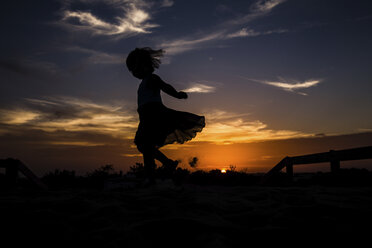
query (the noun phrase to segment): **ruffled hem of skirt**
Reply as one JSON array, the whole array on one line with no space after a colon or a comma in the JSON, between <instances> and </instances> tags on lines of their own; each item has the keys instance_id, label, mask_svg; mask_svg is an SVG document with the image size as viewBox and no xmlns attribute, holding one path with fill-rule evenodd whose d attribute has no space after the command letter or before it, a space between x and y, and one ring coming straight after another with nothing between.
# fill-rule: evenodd
<instances>
[{"instance_id":1,"label":"ruffled hem of skirt","mask_svg":"<svg viewBox=\"0 0 372 248\"><path fill-rule=\"evenodd\" d=\"M200 116L200 118L191 129L175 129L174 131L167 135L164 141L163 146L169 144L177 143L182 144L196 137L197 133L202 131L205 126L205 118L204 116Z\"/></svg>"}]
</instances>

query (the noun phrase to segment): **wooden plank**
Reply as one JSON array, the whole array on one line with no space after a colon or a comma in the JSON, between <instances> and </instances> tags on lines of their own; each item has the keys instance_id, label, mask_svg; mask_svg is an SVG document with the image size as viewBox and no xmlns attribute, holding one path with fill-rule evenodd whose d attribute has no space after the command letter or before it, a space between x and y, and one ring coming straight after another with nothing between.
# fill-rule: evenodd
<instances>
[{"instance_id":1,"label":"wooden plank","mask_svg":"<svg viewBox=\"0 0 372 248\"><path fill-rule=\"evenodd\" d=\"M324 153L320 153L307 155L300 156L290 157L293 164L308 164L317 163L328 162L330 161L330 157L328 152Z\"/></svg>"},{"instance_id":2,"label":"wooden plank","mask_svg":"<svg viewBox=\"0 0 372 248\"><path fill-rule=\"evenodd\" d=\"M14 188L16 186L18 175L18 169L17 164L11 163L10 163L5 167L6 169L6 177L7 185L12 188Z\"/></svg>"},{"instance_id":3,"label":"wooden plank","mask_svg":"<svg viewBox=\"0 0 372 248\"><path fill-rule=\"evenodd\" d=\"M359 148L349 149L334 151L333 150L329 152L312 154L308 155L290 157L293 164L308 164L317 163L330 162L331 160L346 161L351 160L372 159L372 146L367 146L369 147L363 147Z\"/></svg>"},{"instance_id":4,"label":"wooden plank","mask_svg":"<svg viewBox=\"0 0 372 248\"><path fill-rule=\"evenodd\" d=\"M6 169L6 173L8 178L14 178L15 174L17 178L18 171L19 171L28 179L37 185L39 188L44 189L48 189L48 188L30 169L19 160L10 158L6 158L8 159L0 159L0 167L5 167ZM12 180L13 182L13 179L9 179Z\"/></svg>"},{"instance_id":5,"label":"wooden plank","mask_svg":"<svg viewBox=\"0 0 372 248\"><path fill-rule=\"evenodd\" d=\"M271 176L280 172L286 165L288 161L289 157L285 157L275 166L261 178L261 184L263 184L267 183L267 182Z\"/></svg>"},{"instance_id":6,"label":"wooden plank","mask_svg":"<svg viewBox=\"0 0 372 248\"><path fill-rule=\"evenodd\" d=\"M14 162L14 159L8 158L6 159L0 159L0 168L7 168L8 164L12 162L13 160Z\"/></svg>"},{"instance_id":7,"label":"wooden plank","mask_svg":"<svg viewBox=\"0 0 372 248\"><path fill-rule=\"evenodd\" d=\"M341 161L355 160L368 159L372 159L372 146L367 146L369 147L364 147L351 149L341 150L336 151L332 151L334 154L334 159Z\"/></svg>"},{"instance_id":8,"label":"wooden plank","mask_svg":"<svg viewBox=\"0 0 372 248\"><path fill-rule=\"evenodd\" d=\"M18 167L19 171L23 173L26 177L37 185L42 189L48 190L47 189L49 188L42 182L41 182L39 178L27 167L20 161L18 160L19 162Z\"/></svg>"},{"instance_id":9,"label":"wooden plank","mask_svg":"<svg viewBox=\"0 0 372 248\"><path fill-rule=\"evenodd\" d=\"M328 152L312 154L307 155L290 157L286 157L281 161L262 177L261 183L264 184L268 181L271 176L279 172L285 167L289 175L293 175L293 165L304 164L311 164L316 163L331 162L331 171L334 172L339 170L340 166L340 161L358 160L365 159L372 159L372 146L366 146L368 147L363 147L341 150L336 151L332 150Z\"/></svg>"}]
</instances>

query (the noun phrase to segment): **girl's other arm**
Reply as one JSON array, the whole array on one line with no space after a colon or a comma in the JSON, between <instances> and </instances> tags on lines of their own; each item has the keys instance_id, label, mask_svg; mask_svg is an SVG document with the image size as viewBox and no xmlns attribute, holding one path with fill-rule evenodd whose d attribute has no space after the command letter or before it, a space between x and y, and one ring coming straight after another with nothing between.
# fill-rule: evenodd
<instances>
[{"instance_id":1,"label":"girl's other arm","mask_svg":"<svg viewBox=\"0 0 372 248\"><path fill-rule=\"evenodd\" d=\"M179 99L185 99L188 97L186 93L181 91L178 92L174 87L169 84L165 83L160 77L156 76L156 82L157 84L161 90L169 95Z\"/></svg>"}]
</instances>

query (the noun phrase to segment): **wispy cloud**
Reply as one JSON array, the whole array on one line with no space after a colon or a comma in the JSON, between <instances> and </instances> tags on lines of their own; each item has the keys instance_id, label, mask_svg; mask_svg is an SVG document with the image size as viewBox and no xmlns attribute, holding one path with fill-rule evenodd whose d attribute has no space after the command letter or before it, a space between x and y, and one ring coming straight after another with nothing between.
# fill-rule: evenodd
<instances>
[{"instance_id":1,"label":"wispy cloud","mask_svg":"<svg viewBox=\"0 0 372 248\"><path fill-rule=\"evenodd\" d=\"M153 7L153 3L139 0L104 0L103 3L115 10L120 10L116 16L113 17L114 21L108 21L94 13L92 10L76 10L71 8L71 1L63 1L65 5L62 14L62 18L59 24L67 28L74 30L81 30L89 32L94 35L114 36L125 37L143 33L150 33L152 28L158 27L158 25L149 21L153 18L150 12L151 7ZM173 5L173 1L168 0L164 0L160 6L161 7L169 7ZM93 8L93 4L99 1L90 1L80 0L79 2Z\"/></svg>"},{"instance_id":2,"label":"wispy cloud","mask_svg":"<svg viewBox=\"0 0 372 248\"><path fill-rule=\"evenodd\" d=\"M50 137L46 140L39 141L52 145L87 146L94 146L109 145L110 140L115 139L115 142L133 140L138 124L138 118L135 110L131 111L124 108L125 104L121 103L102 104L83 99L67 97L53 97L55 98L32 99L26 99L22 106L11 108L4 108L0 109L0 135L10 134L16 134L21 136L24 134L37 135L40 131ZM235 143L247 143L257 141L306 137L313 136L310 134L293 130L280 130L270 129L268 125L258 120L253 119L249 113L237 113L216 109L204 112L208 123L202 133L198 134L194 142L202 141L220 144ZM171 149L177 145L170 145L165 149ZM132 153L137 155L137 151ZM192 146L192 142L188 145Z\"/></svg>"},{"instance_id":3,"label":"wispy cloud","mask_svg":"<svg viewBox=\"0 0 372 248\"><path fill-rule=\"evenodd\" d=\"M211 33L206 35L202 35L199 37L182 38L169 41L165 41L159 44L158 46L166 50L166 55L174 55L199 48L201 48L203 44L214 40L223 38L223 32L217 32L215 33Z\"/></svg>"},{"instance_id":4,"label":"wispy cloud","mask_svg":"<svg viewBox=\"0 0 372 248\"><path fill-rule=\"evenodd\" d=\"M260 13L264 12L268 12L272 10L273 8L282 3L286 1L287 0L260 0L253 4L251 8L253 12L258 12Z\"/></svg>"},{"instance_id":5,"label":"wispy cloud","mask_svg":"<svg viewBox=\"0 0 372 248\"><path fill-rule=\"evenodd\" d=\"M238 31L227 35L228 38L245 37L251 37L258 36L262 33L256 31L252 29L242 28L242 29Z\"/></svg>"},{"instance_id":6,"label":"wispy cloud","mask_svg":"<svg viewBox=\"0 0 372 248\"><path fill-rule=\"evenodd\" d=\"M218 30L191 35L188 35L187 37L164 41L159 43L157 46L162 48L166 50L168 55L174 55L182 53L188 51L203 48L207 44L214 41L223 40L242 37L252 37L262 35L267 35L277 33L282 33L287 32L287 30L281 29L275 30L261 31L257 31L251 28L246 27L234 32L229 31L237 26L246 25L250 22L258 18L266 15L271 12L273 8L282 3L286 0L259 0L253 4L249 13L241 17L236 18L225 22L220 24Z\"/></svg>"},{"instance_id":7,"label":"wispy cloud","mask_svg":"<svg viewBox=\"0 0 372 248\"><path fill-rule=\"evenodd\" d=\"M125 154L121 154L121 156L126 157L142 157L142 154L140 153L123 153Z\"/></svg>"},{"instance_id":8,"label":"wispy cloud","mask_svg":"<svg viewBox=\"0 0 372 248\"><path fill-rule=\"evenodd\" d=\"M72 46L74 47L69 47L65 49L68 51L74 51L86 54L88 55L86 62L92 64L118 64L123 63L123 59L125 56L123 55L113 54L95 50L91 49L84 48L76 46Z\"/></svg>"},{"instance_id":9,"label":"wispy cloud","mask_svg":"<svg viewBox=\"0 0 372 248\"><path fill-rule=\"evenodd\" d=\"M162 7L170 7L174 5L174 1L170 0L163 0L161 4Z\"/></svg>"},{"instance_id":10,"label":"wispy cloud","mask_svg":"<svg viewBox=\"0 0 372 248\"><path fill-rule=\"evenodd\" d=\"M149 19L149 15L145 12L138 9L134 9L129 12L125 18L117 18L118 23L114 23L116 24L106 22L89 12L77 11L65 11L63 18L64 23L71 27L75 29L85 30L90 32L95 35L119 35L117 34L127 35L139 33L150 33L149 29L158 26L155 24L150 24L145 22ZM75 19L77 19L79 23L75 24L69 21Z\"/></svg>"},{"instance_id":11,"label":"wispy cloud","mask_svg":"<svg viewBox=\"0 0 372 248\"><path fill-rule=\"evenodd\" d=\"M48 76L52 76L58 74L60 71L60 67L56 64L52 62L26 58L22 58L20 59L14 59L0 60L0 68L17 73L24 76L29 76L38 78L42 78Z\"/></svg>"},{"instance_id":12,"label":"wispy cloud","mask_svg":"<svg viewBox=\"0 0 372 248\"><path fill-rule=\"evenodd\" d=\"M236 32L229 34L226 35L226 38L230 38L247 37L253 37L257 36L266 35L277 33L278 34L288 32L288 30L284 29L272 30L260 32L256 31L252 29L244 28L242 28L242 29Z\"/></svg>"},{"instance_id":13,"label":"wispy cloud","mask_svg":"<svg viewBox=\"0 0 372 248\"><path fill-rule=\"evenodd\" d=\"M315 86L320 83L320 80L308 80L310 81L299 82L291 84L292 83L280 82L274 82L266 81L263 83L270 85L281 88L285 90L292 91L299 89L308 88L314 86Z\"/></svg>"},{"instance_id":14,"label":"wispy cloud","mask_svg":"<svg viewBox=\"0 0 372 248\"><path fill-rule=\"evenodd\" d=\"M208 111L204 111L209 114L207 114L208 120L211 122L218 122L225 121L233 119L237 119L246 118L246 117L251 115L251 113L236 113L224 110L218 109L209 109Z\"/></svg>"},{"instance_id":15,"label":"wispy cloud","mask_svg":"<svg viewBox=\"0 0 372 248\"><path fill-rule=\"evenodd\" d=\"M320 80L307 80L302 82L293 80L289 80L292 82L288 82L288 80L284 80L280 81L263 81L262 83L276 87L280 88L287 91L294 92L298 94L305 95L307 95L307 93L297 91L297 90L302 89L304 89L316 86L317 85L322 81Z\"/></svg>"},{"instance_id":16,"label":"wispy cloud","mask_svg":"<svg viewBox=\"0 0 372 248\"><path fill-rule=\"evenodd\" d=\"M15 109L0 109L0 112L1 116L0 120L2 124L17 125L24 124L29 122L35 119L40 116L40 114L36 112L30 111L24 109L18 108Z\"/></svg>"},{"instance_id":17,"label":"wispy cloud","mask_svg":"<svg viewBox=\"0 0 372 248\"><path fill-rule=\"evenodd\" d=\"M211 93L216 91L216 87L207 85L200 83L192 83L191 86L183 90L182 91L190 93Z\"/></svg>"},{"instance_id":18,"label":"wispy cloud","mask_svg":"<svg viewBox=\"0 0 372 248\"><path fill-rule=\"evenodd\" d=\"M301 95L307 95L307 93L301 92L297 90L305 89L316 86L323 81L320 79L311 79L303 81L300 81L291 79L287 79L280 77L279 76L278 81L259 80L246 78L244 79L246 79L268 85L276 87L285 90L285 91L294 92Z\"/></svg>"},{"instance_id":19,"label":"wispy cloud","mask_svg":"<svg viewBox=\"0 0 372 248\"><path fill-rule=\"evenodd\" d=\"M265 16L271 12L274 8L280 4L284 3L287 0L258 0L251 5L250 12L244 15L234 19L232 19L226 22L225 25L240 25L248 23L258 18Z\"/></svg>"},{"instance_id":20,"label":"wispy cloud","mask_svg":"<svg viewBox=\"0 0 372 248\"><path fill-rule=\"evenodd\" d=\"M138 123L138 119L135 112L128 111L123 108L123 104L116 103L110 104L101 104L78 98L64 97L54 97L56 98L34 99L26 99L22 106L8 109L0 109L1 116L0 119L0 124L6 129L8 124L12 127L9 130L17 128L24 130L41 130L47 132L55 132L59 131L72 132L90 132L108 135L115 137L129 138L133 137ZM7 130L1 130L4 132Z\"/></svg>"}]
</instances>

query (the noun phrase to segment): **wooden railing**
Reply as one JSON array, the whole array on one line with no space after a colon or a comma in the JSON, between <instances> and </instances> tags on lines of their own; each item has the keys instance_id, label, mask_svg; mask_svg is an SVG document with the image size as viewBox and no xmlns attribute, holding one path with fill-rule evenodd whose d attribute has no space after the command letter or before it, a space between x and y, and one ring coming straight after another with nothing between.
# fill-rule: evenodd
<instances>
[{"instance_id":1,"label":"wooden railing","mask_svg":"<svg viewBox=\"0 0 372 248\"><path fill-rule=\"evenodd\" d=\"M7 181L7 185L11 187L15 187L17 182L18 174L20 171L23 175L37 186L42 189L48 189L48 187L42 182L40 180L30 169L19 160L10 158L6 159L0 159L0 168L5 168L5 177Z\"/></svg>"},{"instance_id":2,"label":"wooden railing","mask_svg":"<svg viewBox=\"0 0 372 248\"><path fill-rule=\"evenodd\" d=\"M265 184L269 182L271 177L279 173L282 169L286 168L286 172L290 180L293 176L293 167L294 165L319 163L330 162L330 168L331 172L337 172L340 168L340 161L358 160L367 159L372 159L372 146L364 147L335 151L331 150L328 152L320 153L305 155L301 156L289 157L288 156L283 159L275 166L268 172L264 175L261 181L262 184Z\"/></svg>"}]
</instances>

